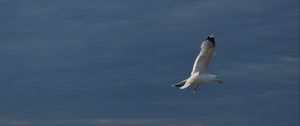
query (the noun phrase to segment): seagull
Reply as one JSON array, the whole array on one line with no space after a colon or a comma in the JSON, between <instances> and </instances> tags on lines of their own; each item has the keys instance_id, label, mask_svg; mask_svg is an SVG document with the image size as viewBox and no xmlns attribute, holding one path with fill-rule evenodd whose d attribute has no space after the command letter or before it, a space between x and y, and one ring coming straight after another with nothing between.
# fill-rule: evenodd
<instances>
[{"instance_id":1,"label":"seagull","mask_svg":"<svg viewBox=\"0 0 300 126\"><path fill-rule=\"evenodd\" d=\"M219 79L217 75L209 74L208 71L208 67L210 62L212 58L215 54L215 40L213 34L210 34L206 39L206 40L202 42L201 49L201 50L194 63L192 71L190 77L176 84L172 85L173 86L177 87L180 89L185 89L189 87L190 85L193 89L193 92L195 95L196 91L196 90L199 85L203 85L212 82L217 82L221 84L224 82L220 79Z\"/></svg>"}]
</instances>

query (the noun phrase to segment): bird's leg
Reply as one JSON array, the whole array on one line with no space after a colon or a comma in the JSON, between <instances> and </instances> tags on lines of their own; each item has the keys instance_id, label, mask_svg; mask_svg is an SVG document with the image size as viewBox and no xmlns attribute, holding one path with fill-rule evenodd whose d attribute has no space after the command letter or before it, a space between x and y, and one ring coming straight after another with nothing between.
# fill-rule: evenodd
<instances>
[{"instance_id":1,"label":"bird's leg","mask_svg":"<svg viewBox=\"0 0 300 126\"><path fill-rule=\"evenodd\" d=\"M196 89L197 91L198 84L194 85L193 86L193 93L196 94Z\"/></svg>"}]
</instances>

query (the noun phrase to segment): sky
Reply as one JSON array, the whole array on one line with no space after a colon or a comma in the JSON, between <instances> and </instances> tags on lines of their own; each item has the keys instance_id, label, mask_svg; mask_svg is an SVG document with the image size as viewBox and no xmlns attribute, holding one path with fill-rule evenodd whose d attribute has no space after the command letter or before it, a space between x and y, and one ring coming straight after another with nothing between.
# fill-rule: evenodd
<instances>
[{"instance_id":1,"label":"sky","mask_svg":"<svg viewBox=\"0 0 300 126\"><path fill-rule=\"evenodd\" d=\"M0 126L220 126L299 126L299 0L249 0L245 1L233 0L126 0L0 0L0 77ZM211 63L209 69L210 73L217 75L223 80L223 84L212 83L199 88L197 93L193 94L191 89L179 90L171 85L189 77L193 63L200 50L201 42L211 33L215 35L216 45L216 54Z\"/></svg>"}]
</instances>

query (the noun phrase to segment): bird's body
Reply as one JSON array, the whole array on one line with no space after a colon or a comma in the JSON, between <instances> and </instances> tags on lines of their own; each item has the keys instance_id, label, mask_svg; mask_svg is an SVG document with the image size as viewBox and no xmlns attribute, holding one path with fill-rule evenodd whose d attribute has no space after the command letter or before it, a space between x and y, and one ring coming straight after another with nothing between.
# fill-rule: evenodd
<instances>
[{"instance_id":1,"label":"bird's body","mask_svg":"<svg viewBox=\"0 0 300 126\"><path fill-rule=\"evenodd\" d=\"M219 78L215 75L209 74L208 71L208 67L211 60L215 53L215 40L213 36L214 35L209 35L206 40L202 42L200 54L197 57L193 66L193 69L189 78L178 83L172 86L178 87L181 89L185 89L191 85L195 93L198 86L209 83L210 82L217 82L222 83L222 80L218 79Z\"/></svg>"}]
</instances>

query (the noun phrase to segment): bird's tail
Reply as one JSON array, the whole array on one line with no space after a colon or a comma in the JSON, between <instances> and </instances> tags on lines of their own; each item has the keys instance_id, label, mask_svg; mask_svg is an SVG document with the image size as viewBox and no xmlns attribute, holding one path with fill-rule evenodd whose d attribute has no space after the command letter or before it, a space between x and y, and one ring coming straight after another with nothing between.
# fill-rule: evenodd
<instances>
[{"instance_id":1,"label":"bird's tail","mask_svg":"<svg viewBox=\"0 0 300 126\"><path fill-rule=\"evenodd\" d=\"M182 87L185 85L187 79L184 80L176 84L173 84L172 86L181 88Z\"/></svg>"}]
</instances>

